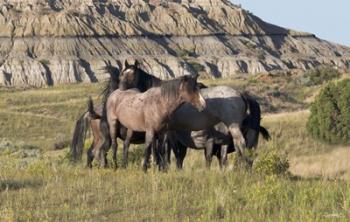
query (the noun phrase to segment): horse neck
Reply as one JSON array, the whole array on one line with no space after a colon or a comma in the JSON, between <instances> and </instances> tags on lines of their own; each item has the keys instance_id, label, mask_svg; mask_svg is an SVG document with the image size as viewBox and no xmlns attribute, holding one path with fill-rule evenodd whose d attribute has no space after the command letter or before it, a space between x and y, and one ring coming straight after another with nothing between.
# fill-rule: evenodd
<instances>
[{"instance_id":1,"label":"horse neck","mask_svg":"<svg viewBox=\"0 0 350 222\"><path fill-rule=\"evenodd\" d=\"M166 97L161 97L162 110L164 113L164 115L168 117L172 115L185 101L180 97L172 97L164 98Z\"/></svg>"},{"instance_id":2,"label":"horse neck","mask_svg":"<svg viewBox=\"0 0 350 222\"><path fill-rule=\"evenodd\" d=\"M140 70L139 80L138 83L137 88L141 90L139 91L145 91L151 88L152 87L159 86L162 81L158 78L145 72L142 70Z\"/></svg>"}]
</instances>

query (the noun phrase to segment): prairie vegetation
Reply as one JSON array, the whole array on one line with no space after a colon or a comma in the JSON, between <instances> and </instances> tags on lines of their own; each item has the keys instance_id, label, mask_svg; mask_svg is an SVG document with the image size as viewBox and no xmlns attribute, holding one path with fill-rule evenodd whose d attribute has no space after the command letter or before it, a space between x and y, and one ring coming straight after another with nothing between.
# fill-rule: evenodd
<instances>
[{"instance_id":1,"label":"prairie vegetation","mask_svg":"<svg viewBox=\"0 0 350 222\"><path fill-rule=\"evenodd\" d=\"M350 221L350 162L346 160L350 153L349 146L331 145L314 140L307 132L306 125L309 114L306 110L315 93L319 91L321 85L296 87L297 82L286 82L283 78L296 79L292 76L259 75L254 77L244 77L227 80L203 80L207 84L226 84L249 91L258 96L265 112L262 123L271 133L273 140L266 142L261 140L259 148L256 152L251 154L256 160L252 170L248 171L235 164L235 155L230 155L230 166L224 172L220 171L216 160L211 171L206 170L203 152L191 150L186 158L183 171L176 171L173 165L167 174L152 170L145 175L140 168L142 146L132 146L130 157L130 166L127 170L97 169L89 170L85 168L84 162L75 166L70 165L67 157L68 149L54 150L54 143L70 141L74 122L86 108L87 97L91 95L96 100L103 84L61 86L43 89L16 90L8 89L0 89L0 221L105 221L109 220L138 221ZM278 114L267 114L267 110Z\"/></svg>"}]
</instances>

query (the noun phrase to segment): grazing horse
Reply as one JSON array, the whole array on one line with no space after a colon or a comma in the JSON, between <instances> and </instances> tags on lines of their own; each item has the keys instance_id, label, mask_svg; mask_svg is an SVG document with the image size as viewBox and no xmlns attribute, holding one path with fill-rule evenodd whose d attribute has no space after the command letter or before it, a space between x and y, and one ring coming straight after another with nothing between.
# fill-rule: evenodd
<instances>
[{"instance_id":1,"label":"grazing horse","mask_svg":"<svg viewBox=\"0 0 350 222\"><path fill-rule=\"evenodd\" d=\"M112 141L113 158L115 167L117 167L117 152L116 129L120 123L127 128L127 136L124 142L123 151L123 166L126 167L127 163L127 156L129 144L134 131L146 133L145 138L145 144L146 146L144 158L143 168L146 172L149 164L149 158L151 154L151 144L154 144L156 138L162 138L168 127L168 123L173 113L184 103L188 104L199 113L205 108L206 103L198 89L197 82L197 76L183 76L173 80L163 81L159 87L154 87L142 93L134 89L124 91L122 90L116 90L109 96L104 107L101 125L103 121L107 121L109 128L109 134L104 133L105 138L110 137ZM108 146L104 142L102 149Z\"/></svg>"},{"instance_id":2,"label":"grazing horse","mask_svg":"<svg viewBox=\"0 0 350 222\"><path fill-rule=\"evenodd\" d=\"M90 125L92 131L93 139L92 143L87 153L87 166L91 168L94 157L102 158L102 166L106 166L106 158L104 152L99 149L96 149L102 141L103 137L101 132L100 119L92 118L88 110L77 120L71 145L71 153L72 161L75 162L81 159L87 131ZM119 87L119 78L132 84L133 88L136 88L143 92L152 87L160 85L161 81L160 79L147 73L140 69L138 61L133 64L129 64L126 60L124 66L119 61L118 63L119 69L109 65L105 69L110 75L109 81L107 82L106 86L101 95L103 96L103 101L106 101L109 95ZM130 142L133 144L139 144L144 143L144 133L134 133ZM124 126L120 125L118 126L117 133L118 138L125 140L127 130ZM95 111L98 115L102 115L102 106L98 106ZM130 69L137 70L134 72L132 77L126 71ZM122 84L121 89L127 89L127 84ZM90 109L92 104L89 104ZM108 129L108 126L104 126Z\"/></svg>"},{"instance_id":3,"label":"grazing horse","mask_svg":"<svg viewBox=\"0 0 350 222\"><path fill-rule=\"evenodd\" d=\"M204 130L196 131L173 131L168 134L168 139L170 144L173 149L176 159L176 164L178 169L182 169L183 165L183 162L187 152L187 148L191 148L193 149L200 150L204 149L205 158L207 167L210 168L212 160L212 156L217 156L221 168L226 165L227 161L227 157L221 155L221 146L227 146L227 153L231 153L235 151L234 145L232 142L232 138L228 131L227 127L223 123L219 123L213 127ZM249 149L256 148L258 143L258 137L252 136L250 132L254 131L258 128L259 131L265 140L269 140L270 138L269 132L262 126L255 126L251 120L253 117L249 114L243 122L242 127L242 132L246 142L246 147Z\"/></svg>"}]
</instances>

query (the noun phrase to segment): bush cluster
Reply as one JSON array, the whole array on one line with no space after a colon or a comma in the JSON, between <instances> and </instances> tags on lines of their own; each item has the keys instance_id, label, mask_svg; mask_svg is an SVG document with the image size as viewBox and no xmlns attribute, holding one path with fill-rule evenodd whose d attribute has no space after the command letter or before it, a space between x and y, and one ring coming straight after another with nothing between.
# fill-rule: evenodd
<instances>
[{"instance_id":1,"label":"bush cluster","mask_svg":"<svg viewBox=\"0 0 350 222\"><path fill-rule=\"evenodd\" d=\"M254 163L253 168L257 173L269 175L280 175L285 174L288 172L289 166L289 162L287 158L281 155L280 155L276 152L270 152L263 154L259 155L259 157Z\"/></svg>"},{"instance_id":2,"label":"bush cluster","mask_svg":"<svg viewBox=\"0 0 350 222\"><path fill-rule=\"evenodd\" d=\"M321 67L307 71L301 76L297 79L297 82L302 85L309 86L313 86L320 85L326 82L340 77L340 75L341 75L339 71L331 67Z\"/></svg>"},{"instance_id":3,"label":"bush cluster","mask_svg":"<svg viewBox=\"0 0 350 222\"><path fill-rule=\"evenodd\" d=\"M342 144L350 142L350 79L346 79L337 83L329 83L320 93L316 98L314 102L311 107L311 113L307 125L307 129L314 137L333 144Z\"/></svg>"}]
</instances>

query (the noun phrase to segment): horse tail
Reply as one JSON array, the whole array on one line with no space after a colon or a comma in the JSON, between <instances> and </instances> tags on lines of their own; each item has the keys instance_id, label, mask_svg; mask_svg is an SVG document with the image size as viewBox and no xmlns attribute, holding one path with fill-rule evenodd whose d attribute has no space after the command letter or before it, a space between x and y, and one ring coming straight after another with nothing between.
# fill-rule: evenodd
<instances>
[{"instance_id":1,"label":"horse tail","mask_svg":"<svg viewBox=\"0 0 350 222\"><path fill-rule=\"evenodd\" d=\"M270 141L271 137L268 131L265 127L261 126L260 127L259 131L261 135L262 135L264 139L268 141L269 139Z\"/></svg>"},{"instance_id":2,"label":"horse tail","mask_svg":"<svg viewBox=\"0 0 350 222\"><path fill-rule=\"evenodd\" d=\"M247 126L248 124L248 128L245 135L246 141L246 146L249 148L256 147L258 142L259 135L260 129L261 111L259 103L247 93L242 94L242 96L247 104L249 112L249 114L243 122L243 126ZM264 133L266 132L263 129Z\"/></svg>"},{"instance_id":3,"label":"horse tail","mask_svg":"<svg viewBox=\"0 0 350 222\"><path fill-rule=\"evenodd\" d=\"M93 101L91 97L89 97L88 104L88 112L91 118L94 119L101 119L102 117L101 115L97 114L95 110L94 109Z\"/></svg>"},{"instance_id":4,"label":"horse tail","mask_svg":"<svg viewBox=\"0 0 350 222\"><path fill-rule=\"evenodd\" d=\"M88 128L89 124L89 113L85 111L80 117L76 122L76 123L71 144L70 157L71 155L71 161L74 162L81 160L85 141Z\"/></svg>"}]
</instances>

